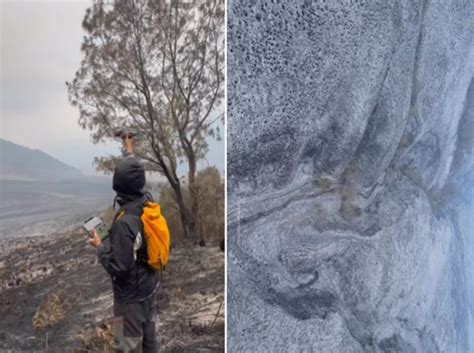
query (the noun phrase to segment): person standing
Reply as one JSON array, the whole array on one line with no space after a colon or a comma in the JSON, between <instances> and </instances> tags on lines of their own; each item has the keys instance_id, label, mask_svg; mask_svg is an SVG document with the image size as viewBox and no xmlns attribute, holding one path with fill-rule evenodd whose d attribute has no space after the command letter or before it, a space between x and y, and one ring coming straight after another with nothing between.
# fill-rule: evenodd
<instances>
[{"instance_id":1,"label":"person standing","mask_svg":"<svg viewBox=\"0 0 474 353\"><path fill-rule=\"evenodd\" d=\"M113 310L114 314L113 327L116 352L131 353L150 353L159 351L159 343L156 336L154 319L155 303L155 291L159 283L159 273L151 268L146 261L146 240L141 219L144 204L148 199L143 190L146 180L143 164L133 154L133 139L124 134L125 157L117 163L113 177L113 188L117 195L116 200L120 207L109 230L110 246L105 246L94 228L91 233L90 245L97 249L97 256L100 263L111 277L114 296Z\"/></svg>"}]
</instances>

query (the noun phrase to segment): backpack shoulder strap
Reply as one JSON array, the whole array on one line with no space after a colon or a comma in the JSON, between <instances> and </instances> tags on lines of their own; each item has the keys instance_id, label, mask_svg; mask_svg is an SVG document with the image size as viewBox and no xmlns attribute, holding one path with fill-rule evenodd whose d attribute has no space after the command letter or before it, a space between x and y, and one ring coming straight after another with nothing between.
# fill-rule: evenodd
<instances>
[{"instance_id":1,"label":"backpack shoulder strap","mask_svg":"<svg viewBox=\"0 0 474 353\"><path fill-rule=\"evenodd\" d=\"M125 210L119 210L119 212L117 212L117 213L114 217L114 222L122 218L125 214Z\"/></svg>"},{"instance_id":2,"label":"backpack shoulder strap","mask_svg":"<svg viewBox=\"0 0 474 353\"><path fill-rule=\"evenodd\" d=\"M135 254L136 258L135 259L141 262L146 262L147 257L146 254L146 237L144 236L143 225L141 218L141 211L139 215L137 212L131 212L131 209L135 209L138 204L139 203L133 202L123 206L118 210L116 215L114 219L114 222L121 219L126 223L133 229L140 232L141 236L141 244L138 249L134 249ZM135 236L139 233L134 233Z\"/></svg>"},{"instance_id":3,"label":"backpack shoulder strap","mask_svg":"<svg viewBox=\"0 0 474 353\"><path fill-rule=\"evenodd\" d=\"M147 191L144 193L145 197L145 202L150 201L150 202L154 202L154 200L152 194L149 192Z\"/></svg>"},{"instance_id":4,"label":"backpack shoulder strap","mask_svg":"<svg viewBox=\"0 0 474 353\"><path fill-rule=\"evenodd\" d=\"M116 220L122 217L126 214L130 214L135 215L140 217L141 213L139 214L135 212L131 212L131 209L133 209L142 202L142 205L141 210L146 205L147 199L144 200L136 200L122 206L118 211L116 217L113 219Z\"/></svg>"}]
</instances>

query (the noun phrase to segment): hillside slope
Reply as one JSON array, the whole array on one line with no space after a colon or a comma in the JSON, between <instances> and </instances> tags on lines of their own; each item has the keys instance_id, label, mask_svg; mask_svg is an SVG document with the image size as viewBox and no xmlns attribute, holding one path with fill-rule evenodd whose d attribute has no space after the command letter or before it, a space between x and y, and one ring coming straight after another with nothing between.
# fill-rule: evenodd
<instances>
[{"instance_id":1,"label":"hillside slope","mask_svg":"<svg viewBox=\"0 0 474 353\"><path fill-rule=\"evenodd\" d=\"M0 140L0 178L5 179L49 180L56 180L81 177L82 175L79 170L64 163L39 150L35 150L1 139Z\"/></svg>"}]
</instances>

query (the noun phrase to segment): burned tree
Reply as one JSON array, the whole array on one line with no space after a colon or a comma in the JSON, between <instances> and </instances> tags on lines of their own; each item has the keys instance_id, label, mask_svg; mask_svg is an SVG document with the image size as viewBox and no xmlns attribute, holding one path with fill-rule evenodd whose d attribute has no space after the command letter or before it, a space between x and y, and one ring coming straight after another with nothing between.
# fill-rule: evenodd
<instances>
[{"instance_id":1,"label":"burned tree","mask_svg":"<svg viewBox=\"0 0 474 353\"><path fill-rule=\"evenodd\" d=\"M212 125L218 119L222 119L224 114L217 114L224 94L224 0L184 1L132 1L118 0L113 2L97 1L87 11L82 25L86 33L82 46L83 59L73 81L67 83L70 102L80 110L79 124L82 128L90 130L94 143L113 138L113 129L124 126L136 129L140 137L136 147L136 155L144 160L148 170L156 171L165 176L174 192L179 209L184 232L187 237L199 237L196 221L198 213L198 186L195 180L198 160L205 156L208 148L206 137L220 135ZM188 167L187 185L184 186L177 173L178 163L186 163ZM96 158L97 168L108 169L113 165L113 157ZM190 207L183 201L183 187L188 187L191 197Z\"/></svg>"}]
</instances>

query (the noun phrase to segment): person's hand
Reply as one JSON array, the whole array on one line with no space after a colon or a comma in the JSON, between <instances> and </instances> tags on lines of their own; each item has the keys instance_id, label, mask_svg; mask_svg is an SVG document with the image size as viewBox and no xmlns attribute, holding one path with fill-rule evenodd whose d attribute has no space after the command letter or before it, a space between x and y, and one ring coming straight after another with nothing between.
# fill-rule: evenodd
<instances>
[{"instance_id":1,"label":"person's hand","mask_svg":"<svg viewBox=\"0 0 474 353\"><path fill-rule=\"evenodd\" d=\"M95 229L92 229L91 233L90 234L90 238L88 241L88 242L92 247L97 248L102 244L102 241L97 232Z\"/></svg>"}]
</instances>

